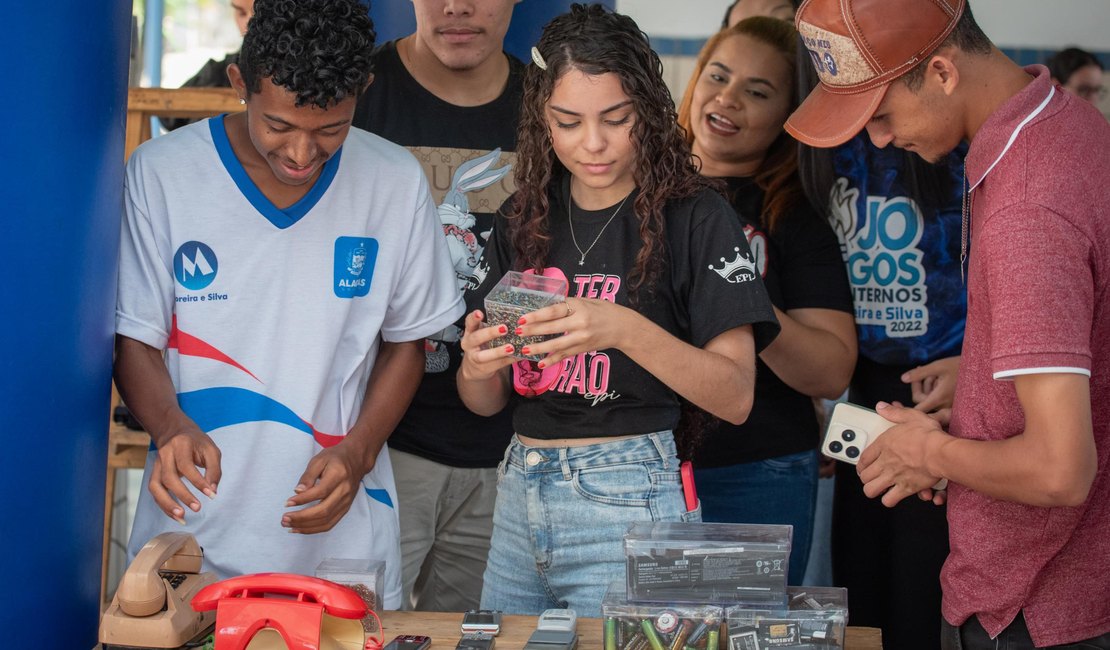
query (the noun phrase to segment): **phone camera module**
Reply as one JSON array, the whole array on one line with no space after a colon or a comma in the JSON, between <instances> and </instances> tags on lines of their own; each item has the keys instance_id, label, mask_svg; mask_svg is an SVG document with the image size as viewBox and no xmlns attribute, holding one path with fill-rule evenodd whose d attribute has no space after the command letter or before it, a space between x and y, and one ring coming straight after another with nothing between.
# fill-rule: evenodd
<instances>
[{"instance_id":1,"label":"phone camera module","mask_svg":"<svg viewBox=\"0 0 1110 650\"><path fill-rule=\"evenodd\" d=\"M851 429L845 429L842 433L841 437L844 441L849 442L854 441L857 435L855 431Z\"/></svg>"},{"instance_id":2,"label":"phone camera module","mask_svg":"<svg viewBox=\"0 0 1110 650\"><path fill-rule=\"evenodd\" d=\"M843 446L841 442L834 440L829 443L829 450L834 453L839 453L843 450Z\"/></svg>"},{"instance_id":3,"label":"phone camera module","mask_svg":"<svg viewBox=\"0 0 1110 650\"><path fill-rule=\"evenodd\" d=\"M845 452L845 455L850 458L855 459L860 455L860 451L858 447L854 446L848 446Z\"/></svg>"}]
</instances>

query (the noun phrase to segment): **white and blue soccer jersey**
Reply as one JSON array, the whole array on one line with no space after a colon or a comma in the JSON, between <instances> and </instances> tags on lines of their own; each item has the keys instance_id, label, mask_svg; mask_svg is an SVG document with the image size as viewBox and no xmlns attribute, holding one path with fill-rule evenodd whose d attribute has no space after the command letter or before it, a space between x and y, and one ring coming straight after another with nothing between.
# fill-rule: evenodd
<instances>
[{"instance_id":1,"label":"white and blue soccer jersey","mask_svg":"<svg viewBox=\"0 0 1110 650\"><path fill-rule=\"evenodd\" d=\"M205 550L206 567L223 577L269 570L311 575L325 557L386 560L385 607L400 606L400 567L395 487L386 447L346 516L329 532L311 535L291 534L280 525L286 502L311 458L323 448L338 443L356 421L380 342L416 341L442 330L463 315L463 305L424 173L408 151L356 128L326 165L309 193L293 206L278 210L254 185L233 153L221 117L188 126L142 145L129 160L126 177L126 212L122 235L116 332L166 351L166 362L182 408L215 441L222 453L223 474L215 500L203 498L199 514L186 510L187 527ZM129 546L131 556L158 532L183 529L156 506L148 490L142 491ZM148 481L155 454L150 452L146 469Z\"/></svg>"}]
</instances>

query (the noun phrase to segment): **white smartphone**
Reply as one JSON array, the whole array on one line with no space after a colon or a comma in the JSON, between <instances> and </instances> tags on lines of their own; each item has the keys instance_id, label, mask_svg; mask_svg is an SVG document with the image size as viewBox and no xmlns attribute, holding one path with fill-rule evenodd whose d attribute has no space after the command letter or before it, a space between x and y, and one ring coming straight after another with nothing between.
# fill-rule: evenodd
<instances>
[{"instance_id":1,"label":"white smartphone","mask_svg":"<svg viewBox=\"0 0 1110 650\"><path fill-rule=\"evenodd\" d=\"M828 457L855 465L863 451L870 443L894 424L871 409L847 402L840 402L835 405L829 420L821 451ZM946 488L948 483L947 479L942 478L932 488L941 491Z\"/></svg>"}]
</instances>

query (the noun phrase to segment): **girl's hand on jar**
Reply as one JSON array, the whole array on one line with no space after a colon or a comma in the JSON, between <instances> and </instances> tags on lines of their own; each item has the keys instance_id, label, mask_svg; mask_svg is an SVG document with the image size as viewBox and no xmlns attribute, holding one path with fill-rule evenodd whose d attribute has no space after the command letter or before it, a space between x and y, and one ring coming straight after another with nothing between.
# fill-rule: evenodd
<instances>
[{"instance_id":1,"label":"girl's hand on jar","mask_svg":"<svg viewBox=\"0 0 1110 650\"><path fill-rule=\"evenodd\" d=\"M478 309L466 316L463 335L460 343L463 355L460 370L461 375L464 379L478 381L487 380L494 376L503 368L518 360L512 356L515 350L513 346L508 344L490 349L486 349L490 342L509 333L508 327L504 324L491 327L483 327L484 313Z\"/></svg>"}]
</instances>

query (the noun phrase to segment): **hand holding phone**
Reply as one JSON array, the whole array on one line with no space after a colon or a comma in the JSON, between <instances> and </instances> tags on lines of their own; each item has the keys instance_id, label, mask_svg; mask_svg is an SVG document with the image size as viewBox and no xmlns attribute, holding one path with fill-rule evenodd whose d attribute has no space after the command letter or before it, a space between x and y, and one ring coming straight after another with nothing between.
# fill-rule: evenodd
<instances>
[{"instance_id":1,"label":"hand holding phone","mask_svg":"<svg viewBox=\"0 0 1110 650\"><path fill-rule=\"evenodd\" d=\"M894 424L871 409L846 402L841 402L836 404L830 417L821 451L828 457L855 465L866 447ZM941 478L932 488L936 490L946 489L948 480Z\"/></svg>"}]
</instances>

